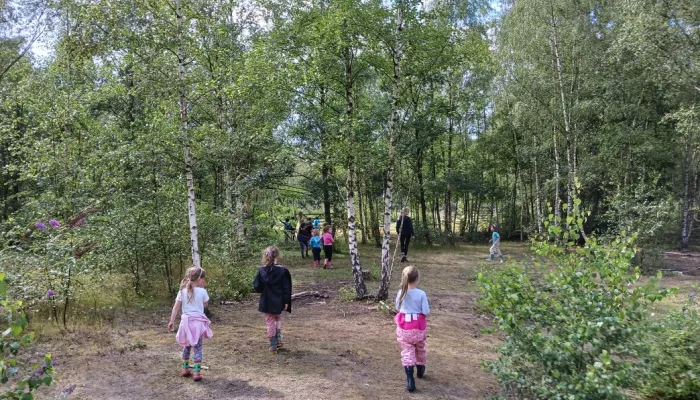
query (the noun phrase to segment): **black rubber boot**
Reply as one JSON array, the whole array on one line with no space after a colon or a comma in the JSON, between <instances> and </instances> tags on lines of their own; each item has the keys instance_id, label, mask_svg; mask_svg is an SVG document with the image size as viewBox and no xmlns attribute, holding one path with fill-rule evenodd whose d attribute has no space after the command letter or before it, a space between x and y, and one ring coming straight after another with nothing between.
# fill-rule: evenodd
<instances>
[{"instance_id":1,"label":"black rubber boot","mask_svg":"<svg viewBox=\"0 0 700 400\"><path fill-rule=\"evenodd\" d=\"M422 378L424 377L425 369L425 365L418 365L416 366L417 372L417 376L418 378Z\"/></svg>"},{"instance_id":2,"label":"black rubber boot","mask_svg":"<svg viewBox=\"0 0 700 400\"><path fill-rule=\"evenodd\" d=\"M414 392L416 388L415 384L414 373L414 366L406 366L404 367L407 378L407 388L408 392Z\"/></svg>"}]
</instances>

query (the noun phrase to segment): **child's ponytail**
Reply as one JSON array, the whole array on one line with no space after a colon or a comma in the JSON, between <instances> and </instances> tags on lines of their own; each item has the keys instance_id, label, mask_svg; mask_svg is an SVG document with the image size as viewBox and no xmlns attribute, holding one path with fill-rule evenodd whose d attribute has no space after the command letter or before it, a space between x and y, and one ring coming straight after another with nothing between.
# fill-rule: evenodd
<instances>
[{"instance_id":1,"label":"child's ponytail","mask_svg":"<svg viewBox=\"0 0 700 400\"><path fill-rule=\"evenodd\" d=\"M275 261L279 258L280 254L279 250L275 247L274 246L270 246L264 250L262 258L262 265L265 267L270 267L274 265Z\"/></svg>"},{"instance_id":2,"label":"child's ponytail","mask_svg":"<svg viewBox=\"0 0 700 400\"><path fill-rule=\"evenodd\" d=\"M187 288L187 302L189 303L193 301L194 295L194 283L201 278L205 278L205 272L202 268L198 267L191 267L186 271L183 279L180 286L180 290Z\"/></svg>"},{"instance_id":3,"label":"child's ponytail","mask_svg":"<svg viewBox=\"0 0 700 400\"><path fill-rule=\"evenodd\" d=\"M407 294L409 284L416 282L419 276L419 273L417 268L413 266L409 266L404 268L402 272L401 285L401 294L399 300L399 310L401 305Z\"/></svg>"}]
</instances>

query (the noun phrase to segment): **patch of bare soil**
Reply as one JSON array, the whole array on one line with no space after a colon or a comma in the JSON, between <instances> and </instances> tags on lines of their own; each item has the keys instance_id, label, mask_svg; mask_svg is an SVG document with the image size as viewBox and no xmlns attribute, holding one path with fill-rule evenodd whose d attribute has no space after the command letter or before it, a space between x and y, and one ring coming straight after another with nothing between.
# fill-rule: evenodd
<instances>
[{"instance_id":1,"label":"patch of bare soil","mask_svg":"<svg viewBox=\"0 0 700 400\"><path fill-rule=\"evenodd\" d=\"M305 297L294 301L293 315L285 314L283 333L285 348L276 355L268 354L264 319L257 311L257 296L250 296L242 302L226 305L212 304L214 337L205 341L203 381L197 383L179 376L180 348L166 328L170 309L134 312L110 329L77 328L71 333L44 335L37 352L51 351L59 362L59 381L53 390L57 392L66 387L75 386L71 399L171 399L184 397L210 399L485 399L499 392L494 377L482 370L479 361L494 358L498 338L492 335L482 335L481 330L490 325L489 319L474 308L478 293L474 278L481 268L499 268L506 264L486 263L488 247L461 246L456 248L411 250L410 263L419 267L422 275L421 286L427 293L431 304L427 344L428 362L425 379L417 380L418 391L410 395L405 389L405 375L400 362L400 349L395 336L395 325L391 317L362 302L343 302L336 298L339 288L353 282L347 255L338 256L335 270L313 271L309 261L292 256L282 260L291 270L294 280L294 292L313 290L329 294L329 298ZM379 265L380 251L372 247L361 247L363 265ZM508 260L521 257L523 248L506 244L504 251ZM393 298L399 285L402 263L394 266L391 294ZM377 281L369 281L369 293L376 293ZM283 250L283 256L296 253Z\"/></svg>"},{"instance_id":2,"label":"patch of bare soil","mask_svg":"<svg viewBox=\"0 0 700 400\"><path fill-rule=\"evenodd\" d=\"M666 252L664 255L664 270L683 276L700 277L700 253L696 252Z\"/></svg>"}]
</instances>

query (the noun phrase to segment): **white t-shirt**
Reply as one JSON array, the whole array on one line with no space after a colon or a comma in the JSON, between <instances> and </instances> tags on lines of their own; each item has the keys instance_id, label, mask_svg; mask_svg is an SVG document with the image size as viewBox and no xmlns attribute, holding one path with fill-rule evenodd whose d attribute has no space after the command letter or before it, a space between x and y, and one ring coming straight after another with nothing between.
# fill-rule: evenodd
<instances>
[{"instance_id":1,"label":"white t-shirt","mask_svg":"<svg viewBox=\"0 0 700 400\"><path fill-rule=\"evenodd\" d=\"M193 295L190 302L188 299L188 293L187 288L181 289L177 296L176 301L181 301L182 305L182 314L197 314L204 315L204 303L210 300L206 289L199 287L194 287L193 290Z\"/></svg>"}]
</instances>

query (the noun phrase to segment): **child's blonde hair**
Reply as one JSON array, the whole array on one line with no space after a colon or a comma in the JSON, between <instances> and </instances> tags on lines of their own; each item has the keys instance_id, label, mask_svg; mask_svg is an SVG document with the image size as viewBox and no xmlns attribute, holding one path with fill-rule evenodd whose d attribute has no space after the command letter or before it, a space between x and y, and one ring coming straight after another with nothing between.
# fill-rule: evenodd
<instances>
[{"instance_id":1,"label":"child's blonde hair","mask_svg":"<svg viewBox=\"0 0 700 400\"><path fill-rule=\"evenodd\" d=\"M417 268L413 266L408 266L403 269L402 273L401 284L401 294L399 300L399 309L401 305L407 294L409 284L416 282L419 277L419 272Z\"/></svg>"},{"instance_id":2,"label":"child's blonde hair","mask_svg":"<svg viewBox=\"0 0 700 400\"><path fill-rule=\"evenodd\" d=\"M319 234L319 230L317 229L313 229L312 232L312 236L318 236Z\"/></svg>"},{"instance_id":3,"label":"child's blonde hair","mask_svg":"<svg viewBox=\"0 0 700 400\"><path fill-rule=\"evenodd\" d=\"M328 224L324 226L323 231L325 233L329 232L331 230L331 226L332 225Z\"/></svg>"},{"instance_id":4,"label":"child's blonde hair","mask_svg":"<svg viewBox=\"0 0 700 400\"><path fill-rule=\"evenodd\" d=\"M280 255L280 251L274 246L269 246L264 250L262 258L262 262L263 266L273 266L276 260L278 259Z\"/></svg>"},{"instance_id":5,"label":"child's blonde hair","mask_svg":"<svg viewBox=\"0 0 700 400\"><path fill-rule=\"evenodd\" d=\"M186 270L185 275L182 281L180 286L180 290L187 287L187 302L190 303L192 302L194 295L194 289L193 282L195 282L206 277L205 271L200 267L191 267Z\"/></svg>"}]
</instances>

